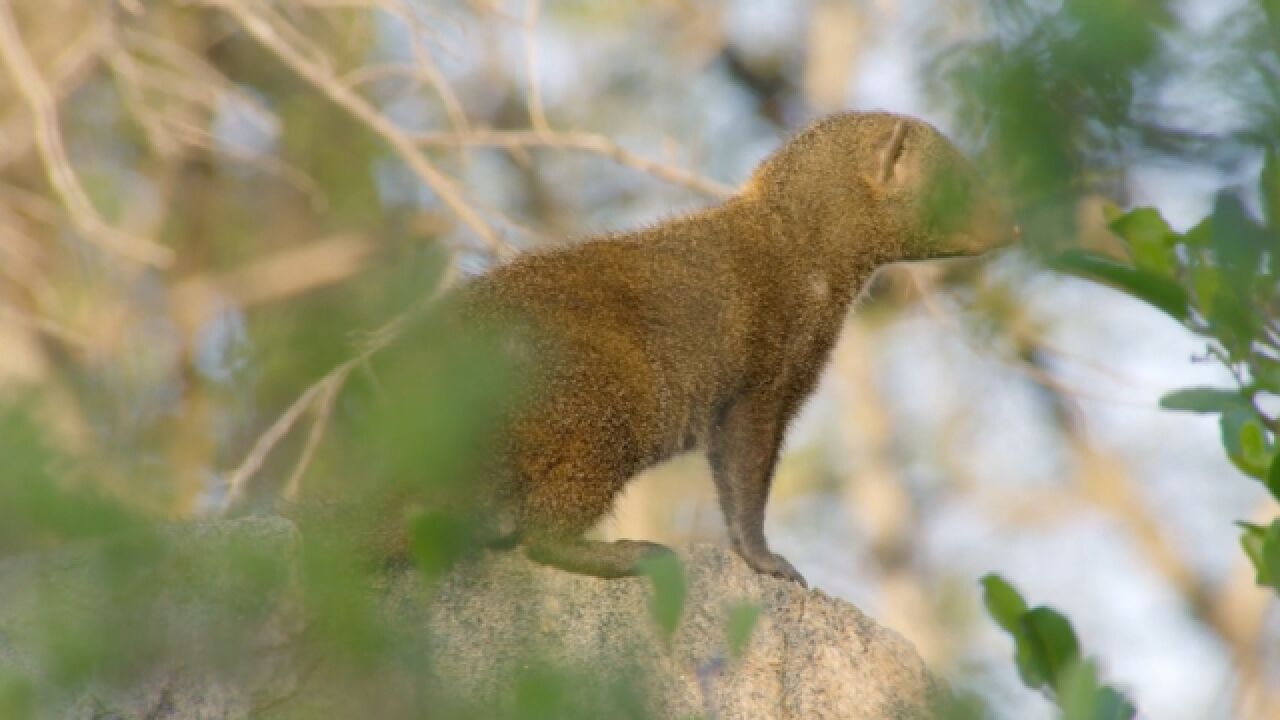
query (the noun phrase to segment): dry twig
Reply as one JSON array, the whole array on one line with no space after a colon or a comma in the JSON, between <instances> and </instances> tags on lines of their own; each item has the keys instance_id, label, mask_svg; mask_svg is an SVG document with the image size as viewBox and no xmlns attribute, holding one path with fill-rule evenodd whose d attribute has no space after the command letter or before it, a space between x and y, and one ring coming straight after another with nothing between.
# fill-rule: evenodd
<instances>
[{"instance_id":1,"label":"dry twig","mask_svg":"<svg viewBox=\"0 0 1280 720\"><path fill-rule=\"evenodd\" d=\"M53 93L41 76L20 35L8 0L0 0L0 58L13 78L32 115L36 145L50 183L67 210L75 228L89 240L121 256L151 265L163 267L173 263L173 254L171 250L153 242L121 231L111 226L93 205L70 162L61 134L57 106Z\"/></svg>"},{"instance_id":2,"label":"dry twig","mask_svg":"<svg viewBox=\"0 0 1280 720\"><path fill-rule=\"evenodd\" d=\"M525 54L528 89L528 105L530 120L535 132L541 135L547 135L552 132L546 116L542 99L538 68L538 51L536 37L536 31L540 9L540 0L526 0L526 12L524 20L523 37Z\"/></svg>"},{"instance_id":3,"label":"dry twig","mask_svg":"<svg viewBox=\"0 0 1280 720\"><path fill-rule=\"evenodd\" d=\"M58 101L70 94L89 73L107 43L108 35L104 25L94 24L57 56L48 71L45 81L54 100ZM10 164L27 152L34 140L34 129L27 112L19 110L0 121L0 167Z\"/></svg>"},{"instance_id":4,"label":"dry twig","mask_svg":"<svg viewBox=\"0 0 1280 720\"><path fill-rule=\"evenodd\" d=\"M466 134L446 133L421 133L412 137L420 145L453 147L480 146L510 149L537 147L576 150L601 155L627 167L714 198L727 198L736 191L732 186L707 178L688 170L655 161L621 147L605 136L593 133L557 132L474 130Z\"/></svg>"},{"instance_id":5,"label":"dry twig","mask_svg":"<svg viewBox=\"0 0 1280 720\"><path fill-rule=\"evenodd\" d=\"M495 233L488 223L471 207L453 181L433 165L418 149L410 138L364 98L342 82L327 63L314 62L287 40L270 21L254 13L238 0L209 0L222 8L252 37L296 73L385 140L409 167L484 243L490 252L498 256L507 256L511 250Z\"/></svg>"},{"instance_id":6,"label":"dry twig","mask_svg":"<svg viewBox=\"0 0 1280 720\"><path fill-rule=\"evenodd\" d=\"M251 480L261 468L269 454L297 423L301 416L319 402L328 405L316 420L326 422L333 400L353 370L363 365L375 354L396 340L403 332L411 318L424 311L436 302L455 282L457 274L456 263L450 263L444 276L430 295L408 310L397 315L371 333L355 355L337 366L306 389L259 437L242 463L228 477L227 492L222 511L226 515L238 511L248 498ZM301 460L291 477L290 484L298 483L314 451L304 448ZM317 428L313 427L313 435L323 433L324 425Z\"/></svg>"},{"instance_id":7,"label":"dry twig","mask_svg":"<svg viewBox=\"0 0 1280 720\"><path fill-rule=\"evenodd\" d=\"M1008 358L992 352L987 346L980 347L973 343L968 333L960 329L958 320L939 304L935 296L936 284L922 268L908 266L903 269L909 275L923 306L928 314L944 326L957 330L957 335L979 355L992 355L1009 365L1016 372L1023 375L1036 384L1060 396L1082 399L1113 405L1150 409L1148 403L1118 399L1113 395L1089 392L1068 385L1039 367L1021 358ZM1061 350L1055 350L1055 354L1071 358L1085 365L1089 363ZM1028 340L1025 328L1019 333L1015 327L1014 334ZM1035 341L1038 347L1049 348L1038 337ZM1092 368L1101 372L1107 372L1099 368ZM1112 378L1122 382L1124 379Z\"/></svg>"},{"instance_id":8,"label":"dry twig","mask_svg":"<svg viewBox=\"0 0 1280 720\"><path fill-rule=\"evenodd\" d=\"M332 413L333 404L350 370L340 374L332 376L323 383L323 388L317 400L313 403L315 416L302 453L283 491L283 498L290 503L297 501L303 476L310 465L319 446Z\"/></svg>"}]
</instances>

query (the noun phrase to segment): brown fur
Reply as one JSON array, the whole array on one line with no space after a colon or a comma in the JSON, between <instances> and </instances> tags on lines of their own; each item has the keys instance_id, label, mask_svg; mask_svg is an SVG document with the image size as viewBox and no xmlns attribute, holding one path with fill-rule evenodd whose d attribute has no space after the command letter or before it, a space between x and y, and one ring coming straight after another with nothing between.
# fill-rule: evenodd
<instances>
[{"instance_id":1,"label":"brown fur","mask_svg":"<svg viewBox=\"0 0 1280 720\"><path fill-rule=\"evenodd\" d=\"M851 303L879 267L889 263L979 253L1012 240L1013 225L1000 205L981 192L975 172L942 135L922 121L886 114L849 113L830 117L803 131L763 163L738 195L718 206L635 232L596 238L568 248L528 254L477 279L460 293L464 317L478 321L500 317L517 330L514 355L538 358L529 368L535 391L506 427L496 470L505 501L532 558L568 569L605 576L634 574L638 560L664 549L649 542L589 542L581 536L610 511L615 498L636 472L678 453L701 448L710 461L733 548L757 571L804 582L787 561L769 550L762 529L767 496L785 429L817 382Z\"/></svg>"}]
</instances>

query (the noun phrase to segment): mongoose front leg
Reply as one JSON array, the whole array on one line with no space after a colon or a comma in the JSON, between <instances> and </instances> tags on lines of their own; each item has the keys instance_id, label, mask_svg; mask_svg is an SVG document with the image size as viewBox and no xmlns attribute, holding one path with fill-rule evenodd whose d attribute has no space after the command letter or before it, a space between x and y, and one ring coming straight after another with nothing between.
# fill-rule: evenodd
<instances>
[{"instance_id":1,"label":"mongoose front leg","mask_svg":"<svg viewBox=\"0 0 1280 720\"><path fill-rule=\"evenodd\" d=\"M778 400L767 393L757 393L738 399L725 409L711 435L708 455L733 549L757 572L793 581L807 587L805 580L787 560L769 549L763 531L765 507L785 428L786 413Z\"/></svg>"},{"instance_id":2,"label":"mongoose front leg","mask_svg":"<svg viewBox=\"0 0 1280 720\"><path fill-rule=\"evenodd\" d=\"M624 539L612 542L593 541L582 539L569 540L544 538L529 540L526 551L527 556L537 562L572 572L606 578L634 576L641 572L643 560L672 552L669 548L657 543Z\"/></svg>"}]
</instances>

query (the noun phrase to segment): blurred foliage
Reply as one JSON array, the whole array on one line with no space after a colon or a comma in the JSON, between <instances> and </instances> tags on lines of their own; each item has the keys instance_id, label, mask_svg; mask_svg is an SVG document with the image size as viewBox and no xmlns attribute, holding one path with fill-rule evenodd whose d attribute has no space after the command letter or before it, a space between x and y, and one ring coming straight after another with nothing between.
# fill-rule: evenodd
<instances>
[{"instance_id":1,"label":"blurred foliage","mask_svg":"<svg viewBox=\"0 0 1280 720\"><path fill-rule=\"evenodd\" d=\"M1132 704L1118 691L1099 682L1096 663L1082 656L1079 642L1070 623L1062 614L1051 608L1040 606L1029 609L1020 594L1000 576L990 575L983 578L984 603L992 618L1014 639L1017 668L1023 681L1029 688L1045 690L1062 709L1064 718L1068 720L1130 720L1137 714Z\"/></svg>"},{"instance_id":2,"label":"blurred foliage","mask_svg":"<svg viewBox=\"0 0 1280 720\"><path fill-rule=\"evenodd\" d=\"M426 631L390 621L379 592L389 573L411 562L430 589L444 574L479 557L493 529L484 522L484 467L494 426L519 388L489 338L450 323L444 308L408 313L392 346L366 352L384 328L458 274L493 262L366 121L351 115L215 4L50 2L0 2L0 20L14 29L59 112L52 130L68 145L67 158L51 160L38 144L41 128L10 62L0 68L0 563L35 573L52 557L77 568L65 589L33 584L0 600L0 608L34 620L13 637L0 627L0 718L51 717L145 679L156 666L185 668L199 677L214 677L275 650L249 634L282 602L306 609L306 631L297 650L335 696L263 709L264 717L638 718L647 716L643 672L617 677L548 661L531 631L528 661L493 696L467 697L431 681L438 662ZM285 3L252 9L321 71L338 68L370 105L398 121L415 115L447 128L452 91L433 64L441 42L425 24L466 23L475 34L507 29L494 9L469 4L332 8ZM472 198L497 226L553 226L569 201L600 205L590 197L560 198L520 148L486 158L439 149L421 156L450 173L514 177L500 201ZM305 551L275 543L224 546L208 541L199 522L222 511L234 476L300 394L312 400L249 471L248 511L288 511L305 538ZM523 125L524 71L504 77L491 64L463 98L473 123L499 127ZM141 267L99 245L77 213L162 243L176 258L169 267ZM683 570L673 556L653 567L655 629L670 643L684 602ZM585 3L562 11L588 28L621 21L616 11ZM82 184L89 207L65 206L59 181ZM499 48L471 35L479 60L492 64ZM10 640L22 642L31 664L7 664ZM595 191L627 196L632 185L595 182ZM736 632L743 644L750 624L739 619ZM644 94L643 84L609 92Z\"/></svg>"},{"instance_id":3,"label":"blurred foliage","mask_svg":"<svg viewBox=\"0 0 1280 720\"><path fill-rule=\"evenodd\" d=\"M1205 28L1192 25L1190 8L1157 0L1031 2L995 0L981 5L989 14L988 35L951 46L936 59L937 94L948 98L970 135L985 140L989 159L1005 179L1024 218L1031 246L1057 270L1116 288L1156 308L1208 342L1207 356L1225 365L1237 382L1232 388L1190 388L1166 394L1160 404L1167 409L1220 415L1223 449L1238 469L1262 483L1280 501L1279 420L1271 403L1280 398L1280 5L1273 0L1239 2ZM1131 718L1134 709L1121 695L1099 683L1094 662L1082 660L1070 623L1055 610L1029 609L1013 589L994 575L984 579L989 614L1016 639L1018 669L1028 686L1048 688L1067 718ZM1081 243L1080 210L1090 196L1124 198L1129 167L1142 161L1236 172L1261 165L1257 181L1221 191L1209 215L1185 232L1174 231L1155 207L1123 212L1107 204L1105 224L1119 243ZM1166 99L1187 77L1191 64L1178 55L1192 50L1210 54L1217 117L1231 117L1235 124L1216 133L1197 126ZM1266 527L1242 522L1242 545L1256 571L1258 584L1280 589L1280 521Z\"/></svg>"},{"instance_id":4,"label":"blurred foliage","mask_svg":"<svg viewBox=\"0 0 1280 720\"><path fill-rule=\"evenodd\" d=\"M981 40L959 44L938 55L931 70L936 92L953 98L959 123L971 134L985 139L987 167L999 168L1002 182L1015 194L1026 224L1026 237L1041 245L1064 242L1072 236L1076 204L1099 172L1116 171L1126 162L1125 137L1153 129L1137 111L1142 73L1156 56L1158 34L1171 20L1164 0L1126 0L1119 2L1068 0L1052 6L1019 0L997 0L983 5L990 18L991 35Z\"/></svg>"},{"instance_id":5,"label":"blurred foliage","mask_svg":"<svg viewBox=\"0 0 1280 720\"><path fill-rule=\"evenodd\" d=\"M662 553L643 560L642 573L649 578L653 586L653 593L650 606L651 614L664 642L669 646L678 628L686 597L687 590L682 563L676 555L669 553Z\"/></svg>"},{"instance_id":6,"label":"blurred foliage","mask_svg":"<svg viewBox=\"0 0 1280 720\"><path fill-rule=\"evenodd\" d=\"M307 610L301 665L319 668L320 687L341 688L341 697L312 708L306 700L267 710L265 717L350 717L375 707L380 717L487 718L544 718L647 717L640 675L625 681L590 675L540 659L536 644L507 690L488 698L457 697L446 687L432 685L432 639L425 629L389 617L377 591L385 572L381 542L410 528L410 555L427 582L478 555L484 530L466 499L480 496L475 460L485 455L485 431L511 390L491 350L457 335L443 340L433 319L426 319L400 344L379 356L374 378L352 382L342 401L349 405L315 467L317 499L296 510L306 543L305 552L250 533L231 542L211 542L202 525L174 525L140 511L122 499L96 498L92 491L65 489L65 480L89 469L53 448L27 410L9 407L0 426L0 452L11 471L0 477L3 558L42 547L58 553L59 582L22 588L5 612L33 620L12 639L34 653L30 665L8 666L0 653L0 718L55 717L86 696L110 698L109 688L130 688L155 667L180 667L207 679L231 672L265 651L257 634L266 618L286 601ZM671 555L652 567L656 627L668 640L680 613L684 589L680 563ZM374 385L383 381L404 391L381 395ZM29 555L32 573L44 572L42 556ZM7 579L23 578L20 565L9 564Z\"/></svg>"},{"instance_id":7,"label":"blurred foliage","mask_svg":"<svg viewBox=\"0 0 1280 720\"><path fill-rule=\"evenodd\" d=\"M733 659L740 658L744 653L757 622L761 611L758 605L750 603L737 603L730 606L726 622L726 633L729 657Z\"/></svg>"},{"instance_id":8,"label":"blurred foliage","mask_svg":"<svg viewBox=\"0 0 1280 720\"><path fill-rule=\"evenodd\" d=\"M1166 409L1219 415L1223 447L1234 466L1261 483L1280 501L1280 454L1277 450L1278 418L1262 406L1267 400L1280 397L1280 215L1276 201L1269 198L1280 170L1280 156L1274 148L1266 153L1258 189L1264 210L1263 218L1252 216L1238 192L1225 192L1218 197L1211 214L1184 234L1173 231L1154 208L1141 208L1124 214L1113 211L1108 226L1121 240L1127 256L1122 262L1080 249L1060 256L1057 265L1064 270L1115 287L1158 308L1209 342L1206 356L1222 363L1236 380L1235 388L1196 387L1171 392L1160 401ZM1280 533L1245 523L1242 543L1256 570L1259 584L1280 589Z\"/></svg>"}]
</instances>

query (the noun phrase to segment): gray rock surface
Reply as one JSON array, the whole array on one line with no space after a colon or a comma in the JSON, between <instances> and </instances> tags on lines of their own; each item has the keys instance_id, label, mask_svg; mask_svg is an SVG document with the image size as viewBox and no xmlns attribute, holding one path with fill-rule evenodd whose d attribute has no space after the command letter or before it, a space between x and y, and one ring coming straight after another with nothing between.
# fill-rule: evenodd
<instances>
[{"instance_id":1,"label":"gray rock surface","mask_svg":"<svg viewBox=\"0 0 1280 720\"><path fill-rule=\"evenodd\" d=\"M391 627L405 627L430 638L430 677L414 678L420 667L405 664L407 681L465 698L510 695L510 679L539 662L586 670L595 679L615 674L642 688L654 718L846 718L874 720L927 717L926 704L943 692L909 644L846 602L755 573L727 550L701 544L683 555L687 586L684 612L669 646L658 632L650 611L653 592L648 578L605 580L573 575L531 563L517 552L491 553L431 587L410 570L394 573L375 589ZM283 562L269 574L279 578L296 565L298 539L292 525L279 519L247 519L175 531L163 563L168 569L147 593L148 601L136 609L145 625L179 629L164 633L165 646L146 656L124 685L95 681L59 706L54 716L74 718L212 718L346 716L341 699L344 689L294 652L306 623L296 595L274 584L269 592L233 592L229 597L254 596L255 600L229 610L199 590L245 583L237 571L190 559L197 584L173 580L186 570L187 550L224 544L258 546ZM0 681L6 672L41 678L41 615L52 597L69 598L96 613L95 599L78 592L96 557L91 549L76 548L0 561ZM728 608L742 602L757 604L762 610L741 658L729 658L726 635ZM217 666L184 663L183 644L234 636L243 656Z\"/></svg>"},{"instance_id":2,"label":"gray rock surface","mask_svg":"<svg viewBox=\"0 0 1280 720\"><path fill-rule=\"evenodd\" d=\"M630 660L649 659L648 675L658 702L656 717L781 718L881 720L927 717L926 703L943 691L909 643L896 633L880 626L848 602L777 579L758 575L727 549L699 544L683 555L688 591L681 620L668 650L650 615L651 585L647 578L607 580L574 575L533 564L515 553L495 554L491 560L449 579L435 594L427 619L439 642L436 650L453 660L443 671L449 686L479 689L514 670L524 657L528 633L555 662L629 671ZM726 632L728 608L742 602L757 604L762 610L742 657L728 659ZM426 606L412 601L422 590L410 575L395 581L389 595L398 609Z\"/></svg>"},{"instance_id":3,"label":"gray rock surface","mask_svg":"<svg viewBox=\"0 0 1280 720\"><path fill-rule=\"evenodd\" d=\"M280 518L250 518L233 522L184 525L148 534L82 542L65 548L0 560L0 691L8 678L28 680L35 701L18 717L99 720L243 718L294 693L301 679L288 648L303 628L288 576L296 562L301 543L293 524ZM15 710L0 705L0 716Z\"/></svg>"}]
</instances>

